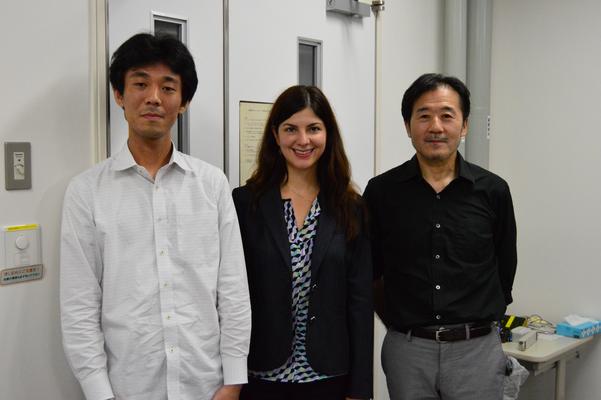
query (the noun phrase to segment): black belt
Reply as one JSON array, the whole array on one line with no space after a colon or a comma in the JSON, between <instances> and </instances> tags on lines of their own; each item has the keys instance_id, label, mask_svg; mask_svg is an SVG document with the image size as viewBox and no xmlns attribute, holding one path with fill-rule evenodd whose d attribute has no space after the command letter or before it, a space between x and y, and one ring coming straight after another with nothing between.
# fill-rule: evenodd
<instances>
[{"instance_id":1,"label":"black belt","mask_svg":"<svg viewBox=\"0 0 601 400\"><path fill-rule=\"evenodd\" d=\"M434 340L440 343L458 341L484 336L490 333L492 329L492 324L490 323L471 323L459 325L455 325L451 327L416 327L406 331L403 333L416 337L427 339Z\"/></svg>"}]
</instances>

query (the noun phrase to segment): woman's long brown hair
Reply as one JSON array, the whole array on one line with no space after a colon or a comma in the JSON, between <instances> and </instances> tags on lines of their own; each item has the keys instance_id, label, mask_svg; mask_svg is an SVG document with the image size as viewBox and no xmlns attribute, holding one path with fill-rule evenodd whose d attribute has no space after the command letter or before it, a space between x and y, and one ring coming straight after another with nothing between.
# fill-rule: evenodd
<instances>
[{"instance_id":1,"label":"woman's long brown hair","mask_svg":"<svg viewBox=\"0 0 601 400\"><path fill-rule=\"evenodd\" d=\"M348 241L356 237L365 218L365 212L360 197L351 180L351 169L346 155L336 119L332 109L327 99L320 89L314 86L299 85L290 87L279 96L273 105L265 126L258 156L256 169L246 183L253 194L255 202L272 187L279 187L287 181L287 171L286 162L275 139L275 134L282 123L296 113L306 108L310 108L324 123L326 130L326 147L317 164L317 177L321 195L326 201L326 206L329 212L333 213L338 226L344 229Z\"/></svg>"}]
</instances>

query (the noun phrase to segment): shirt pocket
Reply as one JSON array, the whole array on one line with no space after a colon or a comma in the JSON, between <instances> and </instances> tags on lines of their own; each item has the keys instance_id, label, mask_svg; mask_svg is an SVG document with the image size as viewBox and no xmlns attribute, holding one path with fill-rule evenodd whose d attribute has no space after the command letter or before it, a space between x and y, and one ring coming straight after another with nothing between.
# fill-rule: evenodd
<instances>
[{"instance_id":1,"label":"shirt pocket","mask_svg":"<svg viewBox=\"0 0 601 400\"><path fill-rule=\"evenodd\" d=\"M450 243L450 252L457 260L462 265L466 268L475 268L489 264L495 253L494 248L493 234L490 220L476 216L468 218L463 218L455 232L451 235L452 239Z\"/></svg>"}]
</instances>

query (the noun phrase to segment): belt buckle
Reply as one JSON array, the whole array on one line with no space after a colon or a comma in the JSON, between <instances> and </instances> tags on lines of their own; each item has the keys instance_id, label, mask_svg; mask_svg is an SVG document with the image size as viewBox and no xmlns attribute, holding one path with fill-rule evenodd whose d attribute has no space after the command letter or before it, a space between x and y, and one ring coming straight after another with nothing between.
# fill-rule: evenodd
<instances>
[{"instance_id":1,"label":"belt buckle","mask_svg":"<svg viewBox=\"0 0 601 400\"><path fill-rule=\"evenodd\" d=\"M439 343L447 343L447 341L444 341L440 339L440 334L443 332L449 331L451 330L444 327L439 327L435 332L435 341Z\"/></svg>"}]
</instances>

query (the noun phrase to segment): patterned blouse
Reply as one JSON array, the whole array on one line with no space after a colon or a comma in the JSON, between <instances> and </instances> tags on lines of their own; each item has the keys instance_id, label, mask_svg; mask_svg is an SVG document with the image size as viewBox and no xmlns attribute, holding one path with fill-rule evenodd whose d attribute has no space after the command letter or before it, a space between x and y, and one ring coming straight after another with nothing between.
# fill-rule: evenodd
<instances>
[{"instance_id":1,"label":"patterned blouse","mask_svg":"<svg viewBox=\"0 0 601 400\"><path fill-rule=\"evenodd\" d=\"M297 229L291 199L285 199L283 203L290 247L292 266L292 318L293 334L292 353L288 360L281 366L270 371L249 371L251 376L265 380L279 382L305 383L331 377L315 372L307 361L306 348L306 337L310 287L311 283L311 259L314 240L317 230L318 219L321 210L317 199L315 199L301 229Z\"/></svg>"}]
</instances>

